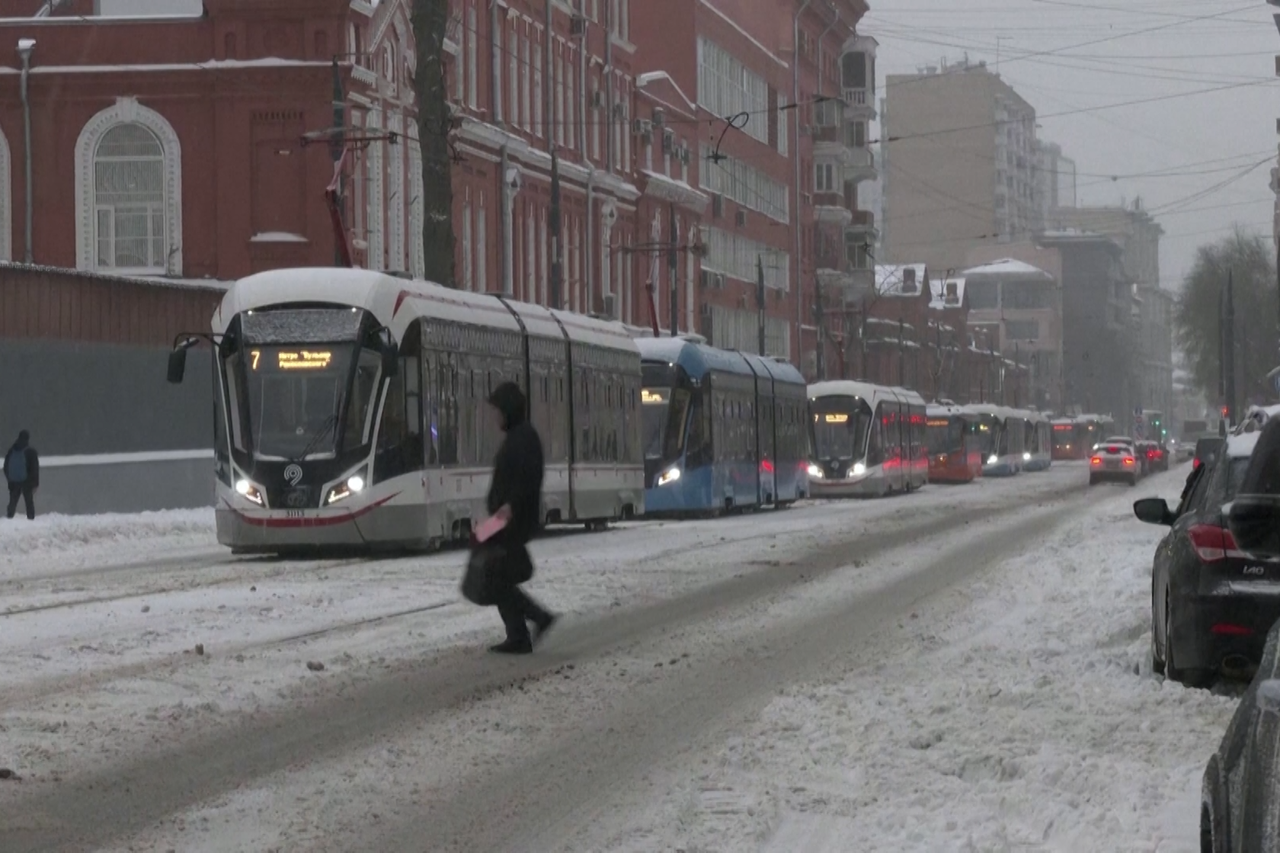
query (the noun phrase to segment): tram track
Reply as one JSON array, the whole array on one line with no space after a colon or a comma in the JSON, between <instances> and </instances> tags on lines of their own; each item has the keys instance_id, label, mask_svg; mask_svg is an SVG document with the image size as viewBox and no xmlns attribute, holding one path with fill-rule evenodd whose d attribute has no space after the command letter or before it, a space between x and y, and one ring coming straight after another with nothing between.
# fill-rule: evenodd
<instances>
[{"instance_id":1,"label":"tram track","mask_svg":"<svg viewBox=\"0 0 1280 853\"><path fill-rule=\"evenodd\" d=\"M1001 522L1037 502L1045 512L1079 501L1087 486L1045 495L1016 495L992 505L956 508L922 528L905 525L892 530L866 530L862 525L787 559L716 582L671 599L625 609L559 628L554 646L545 654L498 663L468 647L440 648L426 660L400 661L382 672L328 686L321 695L310 681L308 701L258 713L188 740L173 749L138 757L128 766L65 781L0 805L0 846L7 851L82 849L85 844L123 837L183 809L242 786L247 778L258 778L373 743L383 733L407 723L427 721L462 705L499 694L510 687L556 676L567 662L591 664L648 638L657 639L679 628L771 597L854 564L885 558L897 550L939 540L970 525ZM42 831L5 830L21 814L41 816Z\"/></svg>"}]
</instances>

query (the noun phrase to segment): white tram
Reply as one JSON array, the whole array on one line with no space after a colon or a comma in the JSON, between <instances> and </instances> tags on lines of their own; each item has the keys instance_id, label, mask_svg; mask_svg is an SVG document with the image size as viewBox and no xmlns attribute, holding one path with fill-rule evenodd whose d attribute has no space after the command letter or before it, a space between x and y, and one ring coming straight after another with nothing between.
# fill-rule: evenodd
<instances>
[{"instance_id":1,"label":"white tram","mask_svg":"<svg viewBox=\"0 0 1280 853\"><path fill-rule=\"evenodd\" d=\"M1012 476L1019 473L1027 460L1024 456L1027 423L1030 413L1018 411L1007 407L991 404L972 404L965 407L966 411L976 416L978 420L978 432L983 461L983 477L1000 476Z\"/></svg>"},{"instance_id":2,"label":"white tram","mask_svg":"<svg viewBox=\"0 0 1280 853\"><path fill-rule=\"evenodd\" d=\"M811 493L816 497L845 496L882 496L896 492L909 492L924 486L928 477L928 461L926 447L926 403L916 392L852 381L827 381L809 385L812 427L809 478Z\"/></svg>"},{"instance_id":3,"label":"white tram","mask_svg":"<svg viewBox=\"0 0 1280 853\"><path fill-rule=\"evenodd\" d=\"M233 284L214 316L211 336L182 337L170 359L170 381L181 381L185 352L202 337L214 341L216 518L218 541L238 552L280 553L321 548L429 548L467 537L473 525L485 517L491 463L502 437L496 417L485 401L500 381L515 380L528 395L531 419L543 440L546 468L543 492L545 522L597 525L643 513L644 482L639 410L640 356L623 325L366 270L317 268L279 270L250 276Z\"/></svg>"}]
</instances>

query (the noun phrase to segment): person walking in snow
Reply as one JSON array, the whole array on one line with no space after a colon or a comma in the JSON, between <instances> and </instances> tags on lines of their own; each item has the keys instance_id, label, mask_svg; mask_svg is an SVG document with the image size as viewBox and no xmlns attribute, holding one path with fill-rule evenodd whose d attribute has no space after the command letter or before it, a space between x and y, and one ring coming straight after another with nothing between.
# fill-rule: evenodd
<instances>
[{"instance_id":1,"label":"person walking in snow","mask_svg":"<svg viewBox=\"0 0 1280 853\"><path fill-rule=\"evenodd\" d=\"M23 498L27 519L34 520L35 516L34 493L39 484L39 461L37 452L30 444L28 430L22 430L14 444L6 452L3 463L3 473L8 486L9 497L6 514L8 519L14 518L19 498Z\"/></svg>"},{"instance_id":2,"label":"person walking in snow","mask_svg":"<svg viewBox=\"0 0 1280 853\"><path fill-rule=\"evenodd\" d=\"M557 618L520 589L521 584L532 578L534 568L526 545L540 529L541 491L544 475L544 459L542 445L536 429L526 418L527 402L524 394L514 382L504 382L494 390L488 401L501 421L501 428L505 436L495 458L492 480L487 499L488 513L507 522L489 541L503 550L504 556L491 581L492 598L506 627L507 639L489 650L500 654L528 654L552 626ZM531 636L528 623L533 623L536 633Z\"/></svg>"}]
</instances>

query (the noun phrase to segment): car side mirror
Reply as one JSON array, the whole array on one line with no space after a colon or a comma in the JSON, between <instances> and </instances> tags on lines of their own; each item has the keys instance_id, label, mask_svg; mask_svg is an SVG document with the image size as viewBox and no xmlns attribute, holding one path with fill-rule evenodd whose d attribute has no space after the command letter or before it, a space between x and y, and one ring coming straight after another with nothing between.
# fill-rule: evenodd
<instances>
[{"instance_id":1,"label":"car side mirror","mask_svg":"<svg viewBox=\"0 0 1280 853\"><path fill-rule=\"evenodd\" d=\"M172 384L181 384L184 378L187 353L187 346L182 346L171 351L168 357L167 381Z\"/></svg>"},{"instance_id":2,"label":"car side mirror","mask_svg":"<svg viewBox=\"0 0 1280 853\"><path fill-rule=\"evenodd\" d=\"M1147 498L1136 501L1133 506L1133 510L1136 517L1145 523L1170 526L1176 521L1176 516L1169 508L1165 498Z\"/></svg>"}]
</instances>

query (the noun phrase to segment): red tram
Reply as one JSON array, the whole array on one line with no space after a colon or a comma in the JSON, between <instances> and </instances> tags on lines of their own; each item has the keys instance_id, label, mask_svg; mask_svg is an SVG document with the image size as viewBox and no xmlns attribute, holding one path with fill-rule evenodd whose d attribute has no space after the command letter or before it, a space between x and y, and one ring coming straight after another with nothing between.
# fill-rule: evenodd
<instances>
[{"instance_id":1,"label":"red tram","mask_svg":"<svg viewBox=\"0 0 1280 853\"><path fill-rule=\"evenodd\" d=\"M978 417L958 406L950 405L932 405L927 408L927 422L926 445L928 449L928 482L968 483L981 475L982 457L978 434Z\"/></svg>"}]
</instances>

